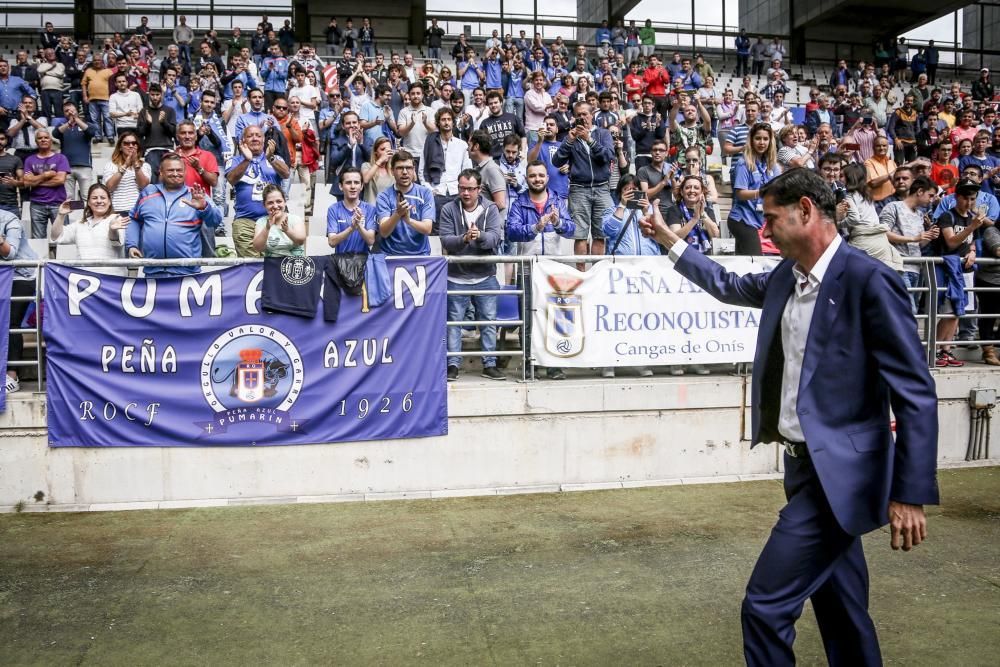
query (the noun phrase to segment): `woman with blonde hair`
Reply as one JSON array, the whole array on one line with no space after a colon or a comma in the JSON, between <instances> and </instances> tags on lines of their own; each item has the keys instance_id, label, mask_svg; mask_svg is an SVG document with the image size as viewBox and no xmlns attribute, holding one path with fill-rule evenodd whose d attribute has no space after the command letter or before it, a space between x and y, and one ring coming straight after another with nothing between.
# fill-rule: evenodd
<instances>
[{"instance_id":1,"label":"woman with blonde hair","mask_svg":"<svg viewBox=\"0 0 1000 667\"><path fill-rule=\"evenodd\" d=\"M769 254L776 254L777 250L770 242L762 239L761 234L764 225L763 201L759 194L762 187L780 174L773 130L769 123L756 123L749 131L746 145L733 170L733 204L727 221L730 232L735 239L736 255L763 255L766 248Z\"/></svg>"},{"instance_id":2,"label":"woman with blonde hair","mask_svg":"<svg viewBox=\"0 0 1000 667\"><path fill-rule=\"evenodd\" d=\"M786 125L777 133L779 147L777 155L779 163L784 170L799 167L814 168L814 163L812 155L818 145L818 139L814 138L812 142L804 143L800 141L799 125Z\"/></svg>"},{"instance_id":3,"label":"woman with blonde hair","mask_svg":"<svg viewBox=\"0 0 1000 667\"><path fill-rule=\"evenodd\" d=\"M393 185L396 181L388 165L393 153L390 140L385 137L380 137L373 144L370 161L363 163L361 170L364 184L362 199L367 203L375 204L379 193Z\"/></svg>"}]
</instances>

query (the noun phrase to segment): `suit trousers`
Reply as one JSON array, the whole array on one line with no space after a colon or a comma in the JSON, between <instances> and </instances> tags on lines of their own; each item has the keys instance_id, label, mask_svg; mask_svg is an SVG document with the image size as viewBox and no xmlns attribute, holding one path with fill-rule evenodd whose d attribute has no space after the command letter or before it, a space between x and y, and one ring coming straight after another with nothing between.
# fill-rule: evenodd
<instances>
[{"instance_id":1,"label":"suit trousers","mask_svg":"<svg viewBox=\"0 0 1000 667\"><path fill-rule=\"evenodd\" d=\"M848 534L841 528L830 507L810 458L794 458L785 454L785 490L787 501L751 575L742 607L742 619L745 658L748 666L776 667L795 664L793 645L796 635L794 625L801 614L806 599L811 599L830 666L862 666L881 665L881 655L874 625L868 613L868 574L860 537Z\"/></svg>"}]
</instances>

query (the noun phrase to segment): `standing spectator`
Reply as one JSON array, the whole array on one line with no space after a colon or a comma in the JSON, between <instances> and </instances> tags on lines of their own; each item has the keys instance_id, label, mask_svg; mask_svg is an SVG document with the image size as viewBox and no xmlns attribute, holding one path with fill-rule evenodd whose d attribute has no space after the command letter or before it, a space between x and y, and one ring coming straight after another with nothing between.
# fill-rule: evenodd
<instances>
[{"instance_id":1,"label":"standing spectator","mask_svg":"<svg viewBox=\"0 0 1000 667\"><path fill-rule=\"evenodd\" d=\"M886 130L888 137L893 141L895 154L895 161L900 164L909 162L917 158L917 135L919 123L919 115L914 105L915 99L911 94L905 94L903 105L892 112Z\"/></svg>"},{"instance_id":2,"label":"standing spectator","mask_svg":"<svg viewBox=\"0 0 1000 667\"><path fill-rule=\"evenodd\" d=\"M968 304L965 290L972 282L971 276L976 260L975 240L978 231L987 220L985 212L975 209L974 205L980 185L973 181L964 178L955 189L955 207L941 214L935 221L941 232L935 247L937 255L946 259L944 265L935 267L938 272L938 284L946 289L939 296L939 314L956 316L939 318L937 325L937 341L949 342L954 340L959 327L957 316L962 316ZM958 367L963 366L964 362L957 360L951 352L951 346L943 345L937 353L936 366L941 367L951 366Z\"/></svg>"},{"instance_id":3,"label":"standing spectator","mask_svg":"<svg viewBox=\"0 0 1000 667\"><path fill-rule=\"evenodd\" d=\"M38 260L28 241L19 216L6 211L0 211L0 261ZM8 339L7 374L5 380L5 393L10 394L20 390L18 370L8 363L23 361L23 334L10 333ZM30 297L35 295L36 269L30 266L13 268L13 278L10 297ZM31 301L12 301L10 303L9 330L21 328L21 324Z\"/></svg>"},{"instance_id":4,"label":"standing spectator","mask_svg":"<svg viewBox=\"0 0 1000 667\"><path fill-rule=\"evenodd\" d=\"M327 214L327 231L328 243L338 253L368 253L375 242L378 223L375 206L360 199L363 178L361 172L352 166L340 172L340 188L343 193L343 200L336 202L329 207Z\"/></svg>"},{"instance_id":5,"label":"standing spectator","mask_svg":"<svg viewBox=\"0 0 1000 667\"><path fill-rule=\"evenodd\" d=\"M544 125L545 116L553 109L552 98L545 89L545 75L540 71L535 71L531 76L531 90L527 91L524 96L525 112L525 127L527 131L529 144L538 143L538 132Z\"/></svg>"},{"instance_id":6,"label":"standing spectator","mask_svg":"<svg viewBox=\"0 0 1000 667\"><path fill-rule=\"evenodd\" d=\"M352 111L345 111L341 117L340 126L330 144L327 159L326 181L331 184L330 192L337 197L341 196L339 173L346 168L360 168L369 158L370 154L365 145L358 115Z\"/></svg>"},{"instance_id":7,"label":"standing spectator","mask_svg":"<svg viewBox=\"0 0 1000 667\"><path fill-rule=\"evenodd\" d=\"M574 248L577 255L595 254L604 254L603 216L611 203L609 186L610 164L616 157L610 132L593 126L591 106L585 102L577 102L573 109L576 124L560 146L553 161L556 166L570 165L570 207L576 227Z\"/></svg>"},{"instance_id":8,"label":"standing spectator","mask_svg":"<svg viewBox=\"0 0 1000 667\"><path fill-rule=\"evenodd\" d=\"M358 32L358 41L360 49L364 54L366 58L373 58L375 54L375 40L376 42L375 32L368 17L362 18L362 25Z\"/></svg>"},{"instance_id":9,"label":"standing spectator","mask_svg":"<svg viewBox=\"0 0 1000 667\"><path fill-rule=\"evenodd\" d=\"M667 216L673 200L673 186L675 182L679 183L680 172L670 169L666 162L668 149L665 139L659 138L653 140L650 150L652 160L638 170L636 178L637 186L647 201L659 201L661 216Z\"/></svg>"},{"instance_id":10,"label":"standing spectator","mask_svg":"<svg viewBox=\"0 0 1000 667\"><path fill-rule=\"evenodd\" d=\"M496 256L503 238L502 225L503 218L492 201L481 194L481 177L478 171L468 168L460 174L458 180L459 197L444 206L440 214L440 235L442 248L448 255L467 256ZM461 264L453 263L449 265L448 291L467 290L483 290L496 291L500 289L496 276L496 267L492 264ZM448 295L448 319L454 321L462 320L471 302L475 310L475 319L489 322L496 319L496 294L472 296ZM481 351L487 353L496 351L496 325L483 325L479 327ZM496 368L497 361L495 356L484 355L482 377L494 380L506 380L505 376ZM462 327L448 327L447 350L451 354L461 351ZM462 357L449 356L447 360L447 376L449 381L457 380Z\"/></svg>"},{"instance_id":11,"label":"standing spectator","mask_svg":"<svg viewBox=\"0 0 1000 667\"><path fill-rule=\"evenodd\" d=\"M264 187L262 197L266 215L257 218L252 246L255 251L265 257L305 256L304 246L307 236L307 229L303 221L299 216L288 213L285 195L279 185L269 184Z\"/></svg>"},{"instance_id":12,"label":"standing spectator","mask_svg":"<svg viewBox=\"0 0 1000 667\"><path fill-rule=\"evenodd\" d=\"M873 201L877 203L893 195L895 191L892 182L892 177L897 165L888 155L889 140L885 136L880 136L875 139L872 157L864 162L864 166L867 171L867 185L870 190L870 195Z\"/></svg>"},{"instance_id":13,"label":"standing spectator","mask_svg":"<svg viewBox=\"0 0 1000 667\"><path fill-rule=\"evenodd\" d=\"M656 33L652 26L650 19L646 19L643 27L639 30L639 34L641 42L641 55L646 58L651 57L655 51L656 37Z\"/></svg>"},{"instance_id":14,"label":"standing spectator","mask_svg":"<svg viewBox=\"0 0 1000 667\"><path fill-rule=\"evenodd\" d=\"M569 181L568 176L570 168L569 163L558 167L552 162L561 144L557 139L558 135L558 125L555 117L549 114L544 121L545 125L538 133L538 141L531 146L527 159L529 164L538 160L546 167L546 187L554 192L563 199L567 199L569 195Z\"/></svg>"},{"instance_id":15,"label":"standing spectator","mask_svg":"<svg viewBox=\"0 0 1000 667\"><path fill-rule=\"evenodd\" d=\"M1000 361L994 344L986 344L985 341L1000 339L1000 327L997 326L1000 320L995 314L1000 313L1000 261L992 264L981 264L975 274L974 283L975 287L990 290L978 292L979 304L979 312L986 314L979 319L979 338L982 342L982 358L985 365L1000 366ZM996 260L1000 258L1000 232L995 225L985 228L982 237L983 256Z\"/></svg>"},{"instance_id":16,"label":"standing spectator","mask_svg":"<svg viewBox=\"0 0 1000 667\"><path fill-rule=\"evenodd\" d=\"M145 112L140 114L138 129L145 151L145 160L149 162L154 184L158 182L159 164L163 155L173 150L177 119L174 110L164 105L162 89L159 84L151 84L148 94L149 102Z\"/></svg>"},{"instance_id":17,"label":"standing spectator","mask_svg":"<svg viewBox=\"0 0 1000 667\"><path fill-rule=\"evenodd\" d=\"M526 137L524 127L520 120L510 113L503 113L503 95L498 91L490 91L486 96L489 115L480 124L479 129L487 132L491 137L493 149L492 156L496 160L502 153L502 144L507 136L512 135L522 139Z\"/></svg>"},{"instance_id":18,"label":"standing spectator","mask_svg":"<svg viewBox=\"0 0 1000 667\"><path fill-rule=\"evenodd\" d=\"M919 177L914 179L902 199L889 204L880 212L879 221L889 229L888 239L900 253L903 258L920 258L923 254L922 249L937 238L940 229L935 226L926 229L923 211L929 209L938 187L926 177ZM900 275L908 288L919 288L921 283L920 265L904 264ZM917 315L918 294L911 291L909 295L912 314Z\"/></svg>"},{"instance_id":19,"label":"standing spectator","mask_svg":"<svg viewBox=\"0 0 1000 667\"><path fill-rule=\"evenodd\" d=\"M684 151L691 146L698 146L704 154L706 144L710 137L711 117L701 102L700 97L694 96L694 104L688 103L682 108L683 122L679 123L677 121L680 98L676 99L671 107L669 114L671 127L671 143L678 147L677 161L682 167L685 163Z\"/></svg>"},{"instance_id":20,"label":"standing spectator","mask_svg":"<svg viewBox=\"0 0 1000 667\"><path fill-rule=\"evenodd\" d=\"M66 224L68 218L71 214L71 209L68 201L61 204L54 222L50 230L50 240L57 245L76 245L80 259L89 260L115 260L123 258L124 233L128 225L128 216L116 214L112 207L110 190L103 184L93 184L84 195L85 205L81 220L72 224ZM105 269L91 269L102 273L127 276L127 269L103 268Z\"/></svg>"},{"instance_id":21,"label":"standing spectator","mask_svg":"<svg viewBox=\"0 0 1000 667\"><path fill-rule=\"evenodd\" d=\"M888 234L891 228L886 224L881 222L873 204L870 188L867 183L867 174L864 166L852 162L843 169L846 194L845 199L838 204L836 216L841 229L847 233L850 245L862 250L872 258L882 262L898 273L903 269L902 257L898 249L891 245Z\"/></svg>"},{"instance_id":22,"label":"standing spectator","mask_svg":"<svg viewBox=\"0 0 1000 667\"><path fill-rule=\"evenodd\" d=\"M169 259L202 257L202 226L217 227L222 219L220 211L213 205L203 189L197 185L189 188L185 183L185 161L173 152L163 156L160 165L160 183L146 186L130 215L130 222L126 233L125 246L129 258ZM199 266L154 267L148 265L143 271L147 278L190 275L201 272Z\"/></svg>"},{"instance_id":23,"label":"standing spectator","mask_svg":"<svg viewBox=\"0 0 1000 667\"><path fill-rule=\"evenodd\" d=\"M768 57L767 53L768 47L763 41L762 37L758 36L756 41L751 48L751 53L752 67L751 74L759 77L764 74L764 65Z\"/></svg>"},{"instance_id":24,"label":"standing spectator","mask_svg":"<svg viewBox=\"0 0 1000 667\"><path fill-rule=\"evenodd\" d=\"M562 255L561 238L574 238L575 227L567 208L566 200L548 188L548 172L544 164L538 161L532 161L526 166L527 191L523 193L512 203L505 227L507 239L516 244L519 256L530 256L534 255L553 256ZM546 376L553 380L563 380L567 377L562 369L550 367L546 369ZM526 272L518 278L521 286L530 285L530 262L522 265ZM532 321L529 317L524 324L526 340L531 340ZM531 312L531 303L524 303L525 312ZM524 299L530 299L530 289L526 289Z\"/></svg>"},{"instance_id":25,"label":"standing spectator","mask_svg":"<svg viewBox=\"0 0 1000 667\"><path fill-rule=\"evenodd\" d=\"M37 90L39 86L39 74L36 66L29 62L27 51L22 50L17 52L14 65L11 68L11 74L20 78L27 82L33 89Z\"/></svg>"},{"instance_id":26,"label":"standing spectator","mask_svg":"<svg viewBox=\"0 0 1000 667\"><path fill-rule=\"evenodd\" d=\"M295 40L294 31L291 26L290 19L285 19L284 24L278 31L278 41L281 53L285 56L291 55L294 50Z\"/></svg>"},{"instance_id":27,"label":"standing spectator","mask_svg":"<svg viewBox=\"0 0 1000 667\"><path fill-rule=\"evenodd\" d=\"M473 167L480 175L483 195L495 203L503 219L505 219L508 205L507 198L507 185L505 177L492 157L492 141L487 133L481 129L472 134L469 140L469 156Z\"/></svg>"},{"instance_id":28,"label":"standing spectator","mask_svg":"<svg viewBox=\"0 0 1000 667\"><path fill-rule=\"evenodd\" d=\"M753 126L757 124L760 111L760 106L759 102L753 101L748 101L744 105L745 122L734 126L728 134L723 144L723 154L726 156L735 157L742 154L750 136L750 131ZM769 119L761 119L761 122L767 122L770 127Z\"/></svg>"},{"instance_id":29,"label":"standing spectator","mask_svg":"<svg viewBox=\"0 0 1000 667\"><path fill-rule=\"evenodd\" d=\"M507 196L508 212L510 202L514 201L526 188L525 175L526 163L521 157L521 147L522 141L518 136L508 135L503 141L503 152L497 160L497 164L507 183Z\"/></svg>"},{"instance_id":30,"label":"standing spectator","mask_svg":"<svg viewBox=\"0 0 1000 667\"><path fill-rule=\"evenodd\" d=\"M328 25L325 31L325 40L327 47L327 55L332 58L338 56L337 51L342 39L342 32L338 25L337 17L331 17Z\"/></svg>"},{"instance_id":31,"label":"standing spectator","mask_svg":"<svg viewBox=\"0 0 1000 667\"><path fill-rule=\"evenodd\" d=\"M136 204L139 194L152 181L152 172L149 164L143 160L139 136L134 130L125 130L118 135L117 143L110 160L105 166L103 174L103 181L111 193L113 210L122 215L127 215Z\"/></svg>"},{"instance_id":32,"label":"standing spectator","mask_svg":"<svg viewBox=\"0 0 1000 667\"><path fill-rule=\"evenodd\" d=\"M650 56L649 61L649 65L643 73L643 80L645 84L645 93L653 98L657 110L661 116L666 117L669 106L667 99L667 86L669 86L671 78L669 73L660 63L659 59L655 56Z\"/></svg>"},{"instance_id":33,"label":"standing spectator","mask_svg":"<svg viewBox=\"0 0 1000 667\"><path fill-rule=\"evenodd\" d=\"M191 95L187 88L178 82L178 73L172 67L165 70L164 78L161 82L163 105L172 110L177 121L183 120L187 114L186 110L188 105L191 100Z\"/></svg>"},{"instance_id":34,"label":"standing spectator","mask_svg":"<svg viewBox=\"0 0 1000 667\"><path fill-rule=\"evenodd\" d=\"M436 130L433 121L433 111L423 103L424 97L424 89L421 83L413 83L410 88L408 95L409 105L401 110L397 119L398 134L402 140L402 144L414 162L414 173L410 178L414 180L419 172L419 164L428 134Z\"/></svg>"},{"instance_id":35,"label":"standing spectator","mask_svg":"<svg viewBox=\"0 0 1000 667\"><path fill-rule=\"evenodd\" d=\"M116 135L120 135L123 130L129 129L136 130L140 114L144 108L143 100L139 93L129 88L127 78L123 73L115 74L114 80L116 91L110 96L108 108L110 117L114 123ZM94 129L96 135L96 127L91 124Z\"/></svg>"},{"instance_id":36,"label":"standing spectator","mask_svg":"<svg viewBox=\"0 0 1000 667\"><path fill-rule=\"evenodd\" d=\"M745 76L749 74L749 69L748 62L750 57L751 47L751 42L746 33L746 29L740 29L739 35L735 39L735 46L737 54L737 62L735 76Z\"/></svg>"},{"instance_id":37,"label":"standing spectator","mask_svg":"<svg viewBox=\"0 0 1000 667\"><path fill-rule=\"evenodd\" d=\"M249 91L248 97L250 110L240 115L236 121L233 133L233 137L237 143L241 141L245 129L251 126L260 127L265 133L278 125L274 116L264 111L265 101L265 93L259 89ZM235 99L233 109L235 109Z\"/></svg>"},{"instance_id":38,"label":"standing spectator","mask_svg":"<svg viewBox=\"0 0 1000 667\"><path fill-rule=\"evenodd\" d=\"M44 116L54 119L60 112L62 107L63 89L66 74L64 64L58 61L53 48L46 48L44 52L44 61L37 66L37 71L39 76L41 111Z\"/></svg>"},{"instance_id":39,"label":"standing spectator","mask_svg":"<svg viewBox=\"0 0 1000 667\"><path fill-rule=\"evenodd\" d=\"M935 45L934 40L929 40L928 45L925 51L927 71L929 82L932 86L936 84L936 74L939 62L939 51Z\"/></svg>"},{"instance_id":40,"label":"standing spectator","mask_svg":"<svg viewBox=\"0 0 1000 667\"><path fill-rule=\"evenodd\" d=\"M1000 186L1000 158L988 154L987 150L990 146L992 137L988 130L980 130L975 134L972 153L959 159L959 169L963 174L968 166L976 166L982 171L982 191L995 196Z\"/></svg>"},{"instance_id":41,"label":"standing spectator","mask_svg":"<svg viewBox=\"0 0 1000 667\"><path fill-rule=\"evenodd\" d=\"M443 29L439 27L437 18L431 18L431 26L424 31L425 42L428 48L428 57L434 60L441 60L441 50L445 33Z\"/></svg>"},{"instance_id":42,"label":"standing spectator","mask_svg":"<svg viewBox=\"0 0 1000 667\"><path fill-rule=\"evenodd\" d=\"M297 97L300 101L301 105L298 116L299 125L304 129L308 126L315 130L317 125L316 118L321 105L321 94L318 88L308 82L306 71L300 69L296 72L294 84L288 92L287 98Z\"/></svg>"},{"instance_id":43,"label":"standing spectator","mask_svg":"<svg viewBox=\"0 0 1000 667\"><path fill-rule=\"evenodd\" d=\"M958 168L953 164L951 159L953 151L953 147L949 139L944 139L937 144L936 151L931 166L931 178L935 183L943 188L950 194L954 192L954 188L959 176Z\"/></svg>"},{"instance_id":44,"label":"standing spectator","mask_svg":"<svg viewBox=\"0 0 1000 667\"><path fill-rule=\"evenodd\" d=\"M264 58L268 55L269 42L269 38L259 25L251 38L250 45L252 55L255 65L260 68Z\"/></svg>"},{"instance_id":45,"label":"standing spectator","mask_svg":"<svg viewBox=\"0 0 1000 667\"><path fill-rule=\"evenodd\" d=\"M395 181L393 185L379 194L376 207L379 220L379 233L382 239L381 248L388 255L425 256L430 254L429 236L436 218L433 193L427 188L415 182L416 171L413 157L405 150L399 150L392 157L390 163Z\"/></svg>"},{"instance_id":46,"label":"standing spectator","mask_svg":"<svg viewBox=\"0 0 1000 667\"><path fill-rule=\"evenodd\" d=\"M159 70L160 81L164 80L166 70L171 67L175 69L178 75L178 79L182 84L187 85L191 74L190 59L186 60L182 57L178 46L174 44L170 44L167 48L167 55L160 61Z\"/></svg>"},{"instance_id":47,"label":"standing spectator","mask_svg":"<svg viewBox=\"0 0 1000 667\"><path fill-rule=\"evenodd\" d=\"M191 59L191 43L194 38L194 31L187 25L186 18L184 15L178 17L178 23L174 28L172 33L173 41L178 47L180 56L185 62L190 63Z\"/></svg>"},{"instance_id":48,"label":"standing spectator","mask_svg":"<svg viewBox=\"0 0 1000 667\"><path fill-rule=\"evenodd\" d=\"M236 127L239 117L250 111L249 100L244 94L244 85L241 81L237 80L232 82L232 97L225 100L222 104L222 118L225 124L227 134L231 137L236 138ZM263 93L261 93L261 106L263 106Z\"/></svg>"},{"instance_id":49,"label":"standing spectator","mask_svg":"<svg viewBox=\"0 0 1000 667\"><path fill-rule=\"evenodd\" d=\"M232 234L238 257L261 257L260 253L253 248L253 241L256 231L256 221L267 214L263 202L263 192L266 185L271 184L280 185L281 181L288 178L290 174L289 166L275 153L277 144L272 140L265 142L264 131L258 125L250 125L245 130L236 152L226 165L225 176L235 191L235 218L232 224Z\"/></svg>"},{"instance_id":50,"label":"standing spectator","mask_svg":"<svg viewBox=\"0 0 1000 667\"><path fill-rule=\"evenodd\" d=\"M68 159L70 171L65 184L68 199L85 199L89 193L93 178L91 150L91 142L95 132L94 127L86 122L79 114L76 105L67 99L63 105L63 117L54 121L54 138L60 141L61 152Z\"/></svg>"},{"instance_id":51,"label":"standing spectator","mask_svg":"<svg viewBox=\"0 0 1000 667\"><path fill-rule=\"evenodd\" d=\"M980 71L980 77L972 84L971 93L972 100L987 101L992 101L995 94L995 87L990 78L990 70L984 66Z\"/></svg>"},{"instance_id":52,"label":"standing spectator","mask_svg":"<svg viewBox=\"0 0 1000 667\"><path fill-rule=\"evenodd\" d=\"M353 27L353 23L352 19L348 18L342 31L342 43L344 56L347 57L347 49L350 49L352 54L357 47L357 39L358 35L357 30Z\"/></svg>"},{"instance_id":53,"label":"standing spectator","mask_svg":"<svg viewBox=\"0 0 1000 667\"><path fill-rule=\"evenodd\" d=\"M389 161L393 153L391 141L386 137L381 137L374 142L370 160L362 165L361 171L364 185L363 194L364 201L373 205L377 202L378 195L394 183L394 178L389 166ZM344 196L348 197L345 191Z\"/></svg>"},{"instance_id":54,"label":"standing spectator","mask_svg":"<svg viewBox=\"0 0 1000 667\"><path fill-rule=\"evenodd\" d=\"M639 110L629 122L630 133L635 145L635 164L638 171L653 161L652 148L656 141L666 139L666 128L661 115L655 109L655 100L647 94L642 96ZM661 159L666 157L664 153Z\"/></svg>"},{"instance_id":55,"label":"standing spectator","mask_svg":"<svg viewBox=\"0 0 1000 667\"><path fill-rule=\"evenodd\" d=\"M630 20L626 35L626 42L624 54L624 62L627 66L633 62L637 62L640 54L640 48L641 38L640 29L637 28L634 20Z\"/></svg>"},{"instance_id":56,"label":"standing spectator","mask_svg":"<svg viewBox=\"0 0 1000 667\"><path fill-rule=\"evenodd\" d=\"M62 36L55 32L53 24L47 21L40 35L40 41L42 48L56 48L63 36Z\"/></svg>"},{"instance_id":57,"label":"standing spectator","mask_svg":"<svg viewBox=\"0 0 1000 667\"><path fill-rule=\"evenodd\" d=\"M289 64L287 59L282 53L281 48L277 42L269 44L269 56L264 59L261 66L261 75L264 81L265 107L269 112L275 98L286 93L287 89Z\"/></svg>"},{"instance_id":58,"label":"standing spectator","mask_svg":"<svg viewBox=\"0 0 1000 667\"><path fill-rule=\"evenodd\" d=\"M107 140L111 144L114 140L114 130L113 121L109 114L110 82L116 70L104 66L103 60L99 57L95 57L90 67L85 70L81 80L82 102L87 107L91 123L95 129L95 141Z\"/></svg>"},{"instance_id":59,"label":"standing spectator","mask_svg":"<svg viewBox=\"0 0 1000 667\"><path fill-rule=\"evenodd\" d=\"M11 140L11 145L15 150L15 154L23 159L37 151L36 135L38 131L47 128L49 124L49 119L37 113L35 98L26 95L18 108L18 115L16 119L12 119L6 133Z\"/></svg>"},{"instance_id":60,"label":"standing spectator","mask_svg":"<svg viewBox=\"0 0 1000 667\"><path fill-rule=\"evenodd\" d=\"M54 219L60 204L66 200L66 180L71 170L66 155L52 151L52 136L48 127L37 130L35 137L38 147L37 153L28 156L24 161L24 172L21 185L31 188L30 201L30 211L32 227L32 238L45 239L48 225Z\"/></svg>"},{"instance_id":61,"label":"standing spectator","mask_svg":"<svg viewBox=\"0 0 1000 667\"><path fill-rule=\"evenodd\" d=\"M185 182L188 187L199 187L205 192L211 194L218 184L219 180L219 165L213 153L198 146L199 136L199 131L194 121L190 120L183 120L177 126L177 154L185 162Z\"/></svg>"},{"instance_id":62,"label":"standing spectator","mask_svg":"<svg viewBox=\"0 0 1000 667\"><path fill-rule=\"evenodd\" d=\"M763 255L763 248L760 234L764 224L763 209L763 201L760 195L761 188L776 177L779 173L776 144L771 126L767 123L759 122L751 127L746 144L739 159L733 169L733 203L728 220L728 227L736 242L735 254L740 255Z\"/></svg>"},{"instance_id":63,"label":"standing spectator","mask_svg":"<svg viewBox=\"0 0 1000 667\"><path fill-rule=\"evenodd\" d=\"M220 77L220 83L224 86L223 93L223 97L227 100L232 99L234 95L233 88L233 84L237 82L241 83L241 92L245 93L253 89L257 89L257 78L251 70L252 61L247 61L242 54L235 55L230 58L230 68Z\"/></svg>"},{"instance_id":64,"label":"standing spectator","mask_svg":"<svg viewBox=\"0 0 1000 667\"><path fill-rule=\"evenodd\" d=\"M421 164L420 182L431 189L434 194L435 208L439 211L458 194L458 175L472 166L469 155L469 147L466 142L454 136L454 114L450 108L440 107L435 114L435 121L437 132L429 134L424 146L423 158Z\"/></svg>"},{"instance_id":65,"label":"standing spectator","mask_svg":"<svg viewBox=\"0 0 1000 667\"><path fill-rule=\"evenodd\" d=\"M18 156L7 154L7 147L9 143L9 139L5 133L0 132L0 211L6 211L20 217L21 213L21 208L18 195L18 184L23 177L23 161Z\"/></svg>"}]
</instances>

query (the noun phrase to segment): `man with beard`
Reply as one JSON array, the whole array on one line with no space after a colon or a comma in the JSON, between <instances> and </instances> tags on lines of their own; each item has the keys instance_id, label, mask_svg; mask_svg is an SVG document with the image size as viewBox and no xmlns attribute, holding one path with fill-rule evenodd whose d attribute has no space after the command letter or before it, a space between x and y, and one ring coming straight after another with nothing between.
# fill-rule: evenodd
<instances>
[{"instance_id":1,"label":"man with beard","mask_svg":"<svg viewBox=\"0 0 1000 667\"><path fill-rule=\"evenodd\" d=\"M489 115L480 124L479 129L488 133L492 141L492 148L491 157L498 159L502 154L503 143L507 136L513 135L522 139L526 136L523 124L514 114L503 112L503 95L498 91L491 91L486 95L486 99Z\"/></svg>"}]
</instances>

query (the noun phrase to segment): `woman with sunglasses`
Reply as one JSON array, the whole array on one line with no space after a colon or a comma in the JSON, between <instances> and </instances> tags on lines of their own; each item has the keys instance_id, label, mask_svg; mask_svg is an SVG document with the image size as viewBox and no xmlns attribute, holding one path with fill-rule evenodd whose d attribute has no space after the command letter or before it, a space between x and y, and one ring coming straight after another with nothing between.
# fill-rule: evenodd
<instances>
[{"instance_id":1,"label":"woman with sunglasses","mask_svg":"<svg viewBox=\"0 0 1000 667\"><path fill-rule=\"evenodd\" d=\"M103 175L103 182L111 193L111 207L118 214L127 216L138 200L139 194L151 181L152 175L150 165L143 160L143 153L138 134L130 129L120 133L110 161L106 164Z\"/></svg>"}]
</instances>

